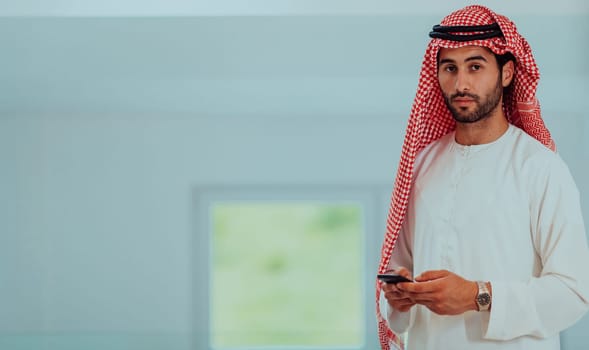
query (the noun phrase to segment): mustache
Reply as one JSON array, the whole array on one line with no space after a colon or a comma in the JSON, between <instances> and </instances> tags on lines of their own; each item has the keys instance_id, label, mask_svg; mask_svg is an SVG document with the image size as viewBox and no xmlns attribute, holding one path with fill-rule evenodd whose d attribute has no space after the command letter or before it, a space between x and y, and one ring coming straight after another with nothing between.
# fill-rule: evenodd
<instances>
[{"instance_id":1,"label":"mustache","mask_svg":"<svg viewBox=\"0 0 589 350\"><path fill-rule=\"evenodd\" d=\"M461 97L459 98L467 97L477 101L479 100L479 96L477 95L464 92L459 92L451 95L450 96L450 100L455 100L453 99Z\"/></svg>"}]
</instances>

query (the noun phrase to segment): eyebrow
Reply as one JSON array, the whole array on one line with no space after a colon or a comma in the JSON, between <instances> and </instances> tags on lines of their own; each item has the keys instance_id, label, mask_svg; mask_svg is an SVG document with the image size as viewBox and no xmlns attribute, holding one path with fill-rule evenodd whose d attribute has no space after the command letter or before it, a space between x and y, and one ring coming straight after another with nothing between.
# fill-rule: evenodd
<instances>
[{"instance_id":1,"label":"eyebrow","mask_svg":"<svg viewBox=\"0 0 589 350\"><path fill-rule=\"evenodd\" d=\"M487 59L480 55L476 55L478 56L471 56L465 59L464 62L467 62L475 60L481 60L487 62ZM445 59L440 60L439 64L450 63L455 63L455 60L448 58L443 58Z\"/></svg>"}]
</instances>

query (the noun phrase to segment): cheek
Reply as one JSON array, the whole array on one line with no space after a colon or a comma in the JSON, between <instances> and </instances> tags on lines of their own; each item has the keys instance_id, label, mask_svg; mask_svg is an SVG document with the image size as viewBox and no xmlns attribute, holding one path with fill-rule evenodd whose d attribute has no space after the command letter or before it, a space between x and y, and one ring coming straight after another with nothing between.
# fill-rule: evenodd
<instances>
[{"instance_id":1,"label":"cheek","mask_svg":"<svg viewBox=\"0 0 589 350\"><path fill-rule=\"evenodd\" d=\"M480 82L480 83L478 87L479 91L485 91L488 95L493 93L500 82L497 80L497 76L491 77L493 76L488 76L487 78Z\"/></svg>"},{"instance_id":2,"label":"cheek","mask_svg":"<svg viewBox=\"0 0 589 350\"><path fill-rule=\"evenodd\" d=\"M456 89L449 87L442 87L442 85L440 89L441 91L442 97L447 98L445 99L450 99L453 94L456 93Z\"/></svg>"},{"instance_id":3,"label":"cheek","mask_svg":"<svg viewBox=\"0 0 589 350\"><path fill-rule=\"evenodd\" d=\"M442 91L443 94L446 95L452 90L452 83L449 79L442 77L438 76L438 82L439 86Z\"/></svg>"}]
</instances>

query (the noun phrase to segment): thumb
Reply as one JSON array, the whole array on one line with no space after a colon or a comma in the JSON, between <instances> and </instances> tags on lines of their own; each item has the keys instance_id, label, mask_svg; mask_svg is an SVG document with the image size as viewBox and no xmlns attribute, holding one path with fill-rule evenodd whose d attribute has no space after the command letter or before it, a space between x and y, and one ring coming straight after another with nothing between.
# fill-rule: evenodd
<instances>
[{"instance_id":1,"label":"thumb","mask_svg":"<svg viewBox=\"0 0 589 350\"><path fill-rule=\"evenodd\" d=\"M400 267L396 269L395 268L394 272L400 275L409 279L412 279L411 273L407 268L403 267Z\"/></svg>"},{"instance_id":2,"label":"thumb","mask_svg":"<svg viewBox=\"0 0 589 350\"><path fill-rule=\"evenodd\" d=\"M429 270L431 271L426 271L421 274L415 278L415 281L421 282L433 280L445 277L449 275L449 271L445 270Z\"/></svg>"}]
</instances>

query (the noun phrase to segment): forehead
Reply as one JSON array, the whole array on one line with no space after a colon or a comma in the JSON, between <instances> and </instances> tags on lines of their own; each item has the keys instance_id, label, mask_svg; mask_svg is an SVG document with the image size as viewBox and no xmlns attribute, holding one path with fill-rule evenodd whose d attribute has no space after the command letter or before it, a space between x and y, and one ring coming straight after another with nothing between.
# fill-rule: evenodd
<instances>
[{"instance_id":1,"label":"forehead","mask_svg":"<svg viewBox=\"0 0 589 350\"><path fill-rule=\"evenodd\" d=\"M444 60L450 60L458 62L461 62L469 58L476 57L483 57L488 61L494 59L494 55L487 47L475 46L466 46L458 48L440 48L438 55L439 61Z\"/></svg>"}]
</instances>

